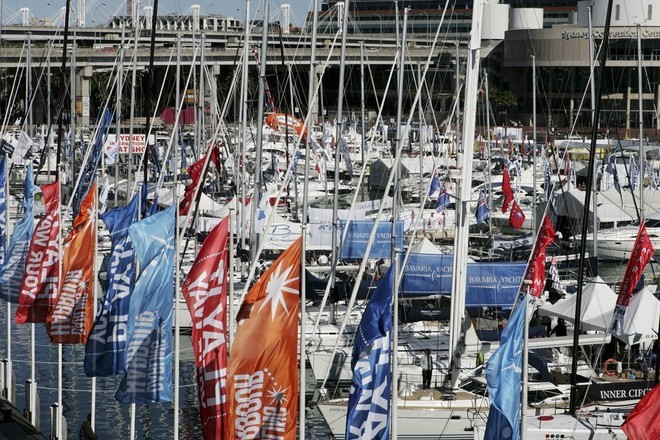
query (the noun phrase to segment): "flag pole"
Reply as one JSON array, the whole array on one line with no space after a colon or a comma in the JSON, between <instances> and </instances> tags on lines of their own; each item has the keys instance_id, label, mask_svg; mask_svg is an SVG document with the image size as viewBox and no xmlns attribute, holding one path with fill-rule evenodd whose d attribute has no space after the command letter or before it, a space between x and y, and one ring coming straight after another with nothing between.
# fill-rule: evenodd
<instances>
[{"instance_id":1,"label":"flag pole","mask_svg":"<svg viewBox=\"0 0 660 440\"><path fill-rule=\"evenodd\" d=\"M180 331L179 308L179 298L180 284L179 275L180 231L178 223L179 214L178 185L176 164L178 157L178 131L176 127L178 120L176 121L174 133L174 163L175 165L173 183L173 202L175 206L174 233L175 233L174 268L174 328L174 380L173 401L174 399L173 439L178 440L179 436L179 387L180 381L179 377L180 363ZM176 39L177 49L176 86L177 90L176 99L180 100L178 90L179 86L181 37L179 33Z\"/></svg>"},{"instance_id":2,"label":"flag pole","mask_svg":"<svg viewBox=\"0 0 660 440\"><path fill-rule=\"evenodd\" d=\"M524 279L522 284L527 286L525 300L519 305L525 307L524 312L523 340L522 359L522 366L521 413L520 438L523 440L527 440L527 417L528 395L528 352L529 324L530 318L529 314L530 288L532 281L528 279Z\"/></svg>"}]
</instances>

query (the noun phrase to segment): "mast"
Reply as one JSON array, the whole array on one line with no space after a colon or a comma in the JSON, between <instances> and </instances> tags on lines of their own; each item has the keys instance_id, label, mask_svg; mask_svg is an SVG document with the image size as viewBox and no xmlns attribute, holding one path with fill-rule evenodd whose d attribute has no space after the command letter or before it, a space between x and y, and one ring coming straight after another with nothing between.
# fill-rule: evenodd
<instances>
[{"instance_id":1,"label":"mast","mask_svg":"<svg viewBox=\"0 0 660 440\"><path fill-rule=\"evenodd\" d=\"M583 289L586 248L586 241L589 221L588 214L583 216L581 232L579 262L575 312L575 326L573 338L573 352L570 382L571 386L570 402L570 406L569 410L571 414L575 415L577 407L577 370L580 327L581 305ZM584 210L588 211L591 201L591 196L594 177L594 169L596 150L597 130L597 124L592 124L591 144L590 149L588 171L585 193ZM596 96L600 96L606 64L607 56L610 24L611 24L612 7L613 1L608 0L605 25L601 51L600 69L601 73L599 76ZM601 105L601 99L595 100L594 120L598 122Z\"/></svg>"},{"instance_id":2,"label":"mast","mask_svg":"<svg viewBox=\"0 0 660 440\"><path fill-rule=\"evenodd\" d=\"M118 194L117 187L119 180L119 160L121 141L121 129L122 107L123 70L123 66L125 51L124 47L125 41L125 25L122 21L121 26L121 38L119 50L118 71L116 89L116 111L115 115L116 123L116 155L114 165L114 205L118 206ZM127 204L129 198L127 192Z\"/></svg>"},{"instance_id":3,"label":"mast","mask_svg":"<svg viewBox=\"0 0 660 440\"><path fill-rule=\"evenodd\" d=\"M459 182L459 198L456 202L456 232L454 246L452 300L450 331L450 371L449 378L453 389L457 388L461 362L462 338L463 327L465 320L465 310L467 275L468 227L469 207L471 192L471 181L473 158L478 79L480 59L481 29L484 0L475 0L473 9L471 39L467 57L466 75L465 98L462 139L463 143L463 160L461 178ZM456 165L461 167L460 162Z\"/></svg>"},{"instance_id":4,"label":"mast","mask_svg":"<svg viewBox=\"0 0 660 440\"><path fill-rule=\"evenodd\" d=\"M645 151L643 137L644 137L643 120L643 93L642 58L641 29L641 24L637 23L637 39L638 61L638 103L639 125L639 171L640 199L641 221L643 222L645 217L644 212L644 173Z\"/></svg>"},{"instance_id":5,"label":"mast","mask_svg":"<svg viewBox=\"0 0 660 440\"><path fill-rule=\"evenodd\" d=\"M241 115L241 132L239 141L240 149L240 158L238 159L239 165L235 168L239 171L241 198L241 203L238 209L238 222L240 249L245 250L246 244L246 240L244 228L246 216L245 210L246 206L246 172L245 168L246 158L246 145L248 138L247 107L248 81L248 63L250 40L250 0L246 0L245 27L242 66L241 91L241 107L240 111ZM245 263L241 260L241 279L244 280L245 276ZM233 318L230 322L232 338L233 336Z\"/></svg>"},{"instance_id":6,"label":"mast","mask_svg":"<svg viewBox=\"0 0 660 440\"><path fill-rule=\"evenodd\" d=\"M594 63L594 47L592 23L592 5L588 3L588 21L589 43L590 82L590 87L591 105L592 109L591 114L591 120L592 126L596 126L597 122L595 116L595 109L596 95L595 86ZM597 259L598 254L597 241L598 220L597 211L597 195L598 191L597 184L597 173L594 171L593 192L593 222L592 226L593 258Z\"/></svg>"}]
</instances>

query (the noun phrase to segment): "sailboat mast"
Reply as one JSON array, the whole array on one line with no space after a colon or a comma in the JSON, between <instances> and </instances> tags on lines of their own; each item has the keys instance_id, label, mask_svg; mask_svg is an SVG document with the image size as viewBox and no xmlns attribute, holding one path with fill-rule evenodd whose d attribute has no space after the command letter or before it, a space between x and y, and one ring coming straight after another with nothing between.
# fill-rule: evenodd
<instances>
[{"instance_id":1,"label":"sailboat mast","mask_svg":"<svg viewBox=\"0 0 660 440\"><path fill-rule=\"evenodd\" d=\"M580 332L581 305L583 289L586 248L586 243L589 221L588 210L590 205L594 174L594 168L596 152L596 144L598 128L596 124L592 124L591 142L588 169L588 174L585 191L585 197L584 206L585 212L583 215L581 232L579 262L577 286L575 309L575 325L573 339L573 352L570 382L571 386L570 403L569 413L575 415L577 407L577 372L579 336ZM600 70L601 73L598 80L596 96L599 96L602 89L603 78L606 65L613 0L608 0L607 12L601 51ZM595 103L594 120L598 122L602 99L597 99Z\"/></svg>"},{"instance_id":2,"label":"sailboat mast","mask_svg":"<svg viewBox=\"0 0 660 440\"><path fill-rule=\"evenodd\" d=\"M146 120L145 129L148 135L150 131L152 108L152 95L155 83L154 78L154 68L155 42L157 21L158 9L158 0L154 0L152 18L150 40L150 48L148 76L148 87L146 93ZM145 144L146 146L143 156L143 165L144 179L145 185L148 180L148 166L149 140L147 135ZM156 146L154 143L154 151L157 151Z\"/></svg>"},{"instance_id":3,"label":"sailboat mast","mask_svg":"<svg viewBox=\"0 0 660 440\"><path fill-rule=\"evenodd\" d=\"M462 170L460 182L459 198L456 203L456 232L454 244L451 321L450 326L450 376L451 386L455 389L458 384L461 360L461 336L465 319L465 309L467 276L468 226L468 219L470 212L471 180L473 160L476 114L478 79L480 60L481 31L483 8L483 0L475 0L473 8L471 38L467 56L465 98L462 139L463 143L462 155L463 163L456 163Z\"/></svg>"},{"instance_id":4,"label":"sailboat mast","mask_svg":"<svg viewBox=\"0 0 660 440\"><path fill-rule=\"evenodd\" d=\"M641 24L638 22L637 27L638 70L638 103L639 125L639 175L640 177L638 181L640 188L640 207L642 222L645 217L644 214L644 167L645 157L643 119L643 92L642 57L641 32Z\"/></svg>"},{"instance_id":5,"label":"sailboat mast","mask_svg":"<svg viewBox=\"0 0 660 440\"><path fill-rule=\"evenodd\" d=\"M596 94L595 87L594 64L594 48L592 22L592 5L588 5L588 21L589 43L590 80L590 91L592 111L591 114L591 120L592 126L597 125L597 121L595 118L595 110ZM597 244L597 232L598 228L597 201L598 190L597 185L597 173L594 171L593 192L593 222L592 226L593 258L597 259L598 255Z\"/></svg>"}]
</instances>

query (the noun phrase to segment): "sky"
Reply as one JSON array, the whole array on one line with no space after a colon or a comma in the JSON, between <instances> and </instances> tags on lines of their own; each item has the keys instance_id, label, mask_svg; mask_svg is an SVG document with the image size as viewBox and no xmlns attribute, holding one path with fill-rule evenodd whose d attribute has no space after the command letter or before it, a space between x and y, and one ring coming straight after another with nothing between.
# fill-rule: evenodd
<instances>
[{"instance_id":1,"label":"sky","mask_svg":"<svg viewBox=\"0 0 660 440\"><path fill-rule=\"evenodd\" d=\"M204 13L234 17L243 22L245 15L246 0L158 0L159 15L190 13L190 7L194 4L200 5L200 10ZM16 24L20 22L20 10L25 7L29 8L32 16L38 19L50 17L54 19L66 4L66 0L0 0L2 7L2 22L8 24ZM114 0L85 0L87 12L85 19L89 27L95 24L105 23L110 16L117 15L122 15L126 13L126 2ZM305 15L310 8L311 0L271 0L270 4L271 14L271 20L277 20L280 15L278 11L281 5L287 3L291 5L291 21L293 25L299 26L303 24ZM252 18L259 18L263 9L263 0L250 0L250 9ZM154 0L142 0L142 6L153 6ZM77 8L79 0L70 0L73 9ZM322 0L318 0L320 5Z\"/></svg>"}]
</instances>

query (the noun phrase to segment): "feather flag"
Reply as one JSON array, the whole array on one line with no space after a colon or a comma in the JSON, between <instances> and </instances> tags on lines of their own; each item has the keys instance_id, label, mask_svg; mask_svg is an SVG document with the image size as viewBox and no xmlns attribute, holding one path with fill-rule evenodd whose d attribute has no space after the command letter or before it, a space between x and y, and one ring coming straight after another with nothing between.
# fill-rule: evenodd
<instances>
[{"instance_id":1,"label":"feather flag","mask_svg":"<svg viewBox=\"0 0 660 440\"><path fill-rule=\"evenodd\" d=\"M489 212L484 191L480 190L479 198L475 215L476 215L477 224L484 224L488 221L489 217Z\"/></svg>"},{"instance_id":2,"label":"feather flag","mask_svg":"<svg viewBox=\"0 0 660 440\"><path fill-rule=\"evenodd\" d=\"M646 230L646 226L643 222L639 229L626 269L620 288L615 308L608 331L608 333L615 335L621 335L623 331L625 314L630 300L637 284L642 277L647 264L653 256L654 250L651 240Z\"/></svg>"},{"instance_id":3,"label":"feather flag","mask_svg":"<svg viewBox=\"0 0 660 440\"><path fill-rule=\"evenodd\" d=\"M26 172L23 201L23 206L24 212L22 217L15 226L9 245L8 256L1 268L0 283L0 298L13 303L18 303L21 284L22 279L24 275L25 263L30 243L34 230L34 212L33 205L34 193L39 190L33 183L33 178L32 165L30 164L27 168Z\"/></svg>"},{"instance_id":4,"label":"feather flag","mask_svg":"<svg viewBox=\"0 0 660 440\"><path fill-rule=\"evenodd\" d=\"M518 203L514 199L509 218L509 225L516 229L520 229L523 225L526 217Z\"/></svg>"},{"instance_id":5,"label":"feather flag","mask_svg":"<svg viewBox=\"0 0 660 440\"><path fill-rule=\"evenodd\" d=\"M59 283L58 275L60 218L59 207L59 181L41 186L45 210L45 214L37 225L31 240L26 259L24 275L21 284L19 296L19 303L15 317L16 322L20 324L28 322L45 322L57 296L57 290Z\"/></svg>"},{"instance_id":6,"label":"feather flag","mask_svg":"<svg viewBox=\"0 0 660 440\"><path fill-rule=\"evenodd\" d=\"M227 317L226 303L227 299L228 241L229 217L227 217L214 227L204 241L196 259L182 285L182 291L192 318L192 338L197 372L198 396L203 435L205 440L222 439L226 431L227 403L227 391L226 387L227 367L226 325Z\"/></svg>"},{"instance_id":7,"label":"feather flag","mask_svg":"<svg viewBox=\"0 0 660 440\"><path fill-rule=\"evenodd\" d=\"M379 283L364 312L355 337L353 348L351 366L354 373L350 390L346 423L346 439L389 439L389 415L391 380L391 334L392 328L393 270L391 266Z\"/></svg>"},{"instance_id":8,"label":"feather flag","mask_svg":"<svg viewBox=\"0 0 660 440\"><path fill-rule=\"evenodd\" d=\"M97 192L97 183L93 182L83 200L80 206L80 211L74 220L72 229L63 245L62 276L54 306L48 316L46 328L51 341L55 343L68 343L72 344L85 343L92 325L93 313L94 287L95 283L93 273L94 264Z\"/></svg>"},{"instance_id":9,"label":"feather flag","mask_svg":"<svg viewBox=\"0 0 660 440\"><path fill-rule=\"evenodd\" d=\"M172 333L174 253L175 206L166 209L130 226L129 234L132 241L140 270L137 275L134 290L130 296L127 333L126 369L114 398L123 403L152 403L172 401Z\"/></svg>"},{"instance_id":10,"label":"feather flag","mask_svg":"<svg viewBox=\"0 0 660 440\"><path fill-rule=\"evenodd\" d=\"M127 206L117 207L99 216L107 226L111 240L111 248L108 269L108 285L103 304L99 309L85 346L85 356L83 366L86 375L90 377L99 376L104 377L124 373L125 365L128 312L130 296L135 280L135 270L133 245L128 232L129 227L138 220L139 200L139 195L135 195Z\"/></svg>"},{"instance_id":11,"label":"feather flag","mask_svg":"<svg viewBox=\"0 0 660 440\"><path fill-rule=\"evenodd\" d=\"M287 440L295 440L297 436L298 390L298 322L300 279L300 261L303 241L299 238L270 266L248 292L238 314L238 326L229 361L227 385L228 395L228 431L225 438L277 438Z\"/></svg>"},{"instance_id":12,"label":"feather flag","mask_svg":"<svg viewBox=\"0 0 660 440\"><path fill-rule=\"evenodd\" d=\"M506 213L508 209L510 202L514 200L513 192L511 186L510 178L507 165L506 164L503 170L502 191L504 195L504 200L502 206L502 213Z\"/></svg>"}]
</instances>

